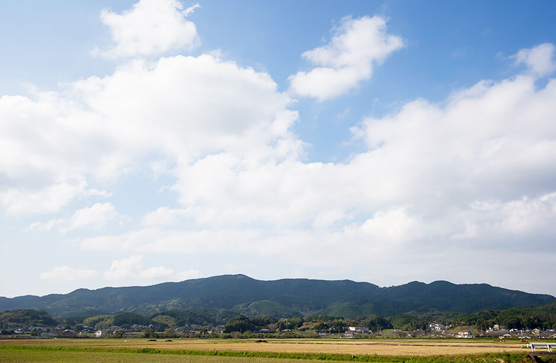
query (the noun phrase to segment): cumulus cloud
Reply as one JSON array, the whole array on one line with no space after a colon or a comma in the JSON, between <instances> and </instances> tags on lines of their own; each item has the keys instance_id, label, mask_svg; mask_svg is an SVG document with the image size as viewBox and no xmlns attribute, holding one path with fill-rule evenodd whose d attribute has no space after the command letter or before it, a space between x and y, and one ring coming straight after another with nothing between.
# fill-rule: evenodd
<instances>
[{"instance_id":1,"label":"cumulus cloud","mask_svg":"<svg viewBox=\"0 0 556 363\"><path fill-rule=\"evenodd\" d=\"M173 188L179 195L180 208L161 208L143 217L144 228L117 235L96 236L82 241L84 249L135 251L146 253L209 253L217 251L253 253L288 261L302 254L304 267L327 268L343 271L349 265L352 273L360 261L373 261L373 269L390 269L400 261L424 279L432 273L420 265L427 256L469 256L468 250L485 257L475 258L473 262L488 270L488 251L504 249L507 261L518 261L524 250L524 242L540 251L551 241L556 232L550 221L556 220L554 200L556 173L556 111L552 105L556 99L556 80L551 80L543 87L537 88L535 76L527 72L499 82L482 81L470 88L453 93L445 102L438 105L419 98L407 103L396 112L381 118L366 118L352 129L355 138L365 143L366 150L341 163L308 163L299 158L252 159L234 150L206 155L176 169L176 183ZM456 280L473 273L457 267L451 275ZM399 278L410 276L399 271Z\"/></svg>"},{"instance_id":2,"label":"cumulus cloud","mask_svg":"<svg viewBox=\"0 0 556 363\"><path fill-rule=\"evenodd\" d=\"M197 4L184 10L182 5L178 0L141 0L129 10L119 14L114 13L108 9L102 10L101 17L102 22L109 27L112 40L116 45L112 48L103 52L95 48L94 53L110 58L145 56L154 56L177 50L191 50L200 43L194 23L186 19L196 8L201 7Z\"/></svg>"},{"instance_id":3,"label":"cumulus cloud","mask_svg":"<svg viewBox=\"0 0 556 363\"><path fill-rule=\"evenodd\" d=\"M104 272L104 277L109 280L121 280L133 278L149 279L154 280L177 281L198 277L200 276L199 272L193 269L184 271L175 272L173 269L165 267L155 267L144 269L143 266L143 256L139 255L134 255L126 258L112 262L110 269Z\"/></svg>"},{"instance_id":4,"label":"cumulus cloud","mask_svg":"<svg viewBox=\"0 0 556 363\"><path fill-rule=\"evenodd\" d=\"M68 221L67 225L60 230L65 232L77 229L88 228L93 228L99 230L104 228L109 222L119 222L122 218L111 203L97 203L89 208L84 208L76 211Z\"/></svg>"},{"instance_id":5,"label":"cumulus cloud","mask_svg":"<svg viewBox=\"0 0 556 363\"><path fill-rule=\"evenodd\" d=\"M303 143L289 131L298 118L297 112L289 109L292 101L288 94L277 92L277 85L268 74L208 55L196 57L178 56L163 58L153 63L135 60L123 63L113 74L102 78L92 77L65 85L60 93L34 90L30 96L2 96L0 100L0 203L8 213L19 215L33 213L56 213L73 201L110 193L94 186L110 186L123 176L132 174L151 165L160 173L173 174L205 155L230 154L251 165L271 160L297 159L303 152ZM124 14L124 18L146 13L158 16L156 11L145 11L149 6L182 9L176 1L142 1ZM195 6L184 11L190 15Z\"/></svg>"},{"instance_id":6,"label":"cumulus cloud","mask_svg":"<svg viewBox=\"0 0 556 363\"><path fill-rule=\"evenodd\" d=\"M96 230L96 234L78 240L85 251L118 251L132 257L115 260L102 276L109 280L174 279L200 275L197 270L177 271L166 266L144 267L143 254L249 253L298 268L316 268L327 271L373 280L373 272L384 279L375 283L396 283L378 272L388 271L391 277L427 279L441 271L447 279L477 276L476 272L446 262L447 256L473 258L478 270L492 269L488 252L503 249L506 262L520 261L526 246L540 252L554 239L556 176L556 80L550 79L540 88L536 83L539 74L546 74L551 66L545 51L524 50L519 61L529 66L528 71L500 82L482 81L451 96L439 105L420 98L409 102L388 116L364 118L352 130L355 141L363 143L363 150L338 163L305 162L304 143L291 130L298 118L290 94L279 92L271 76L212 55L166 57L154 62L134 60L121 64L113 74L103 77L91 77L65 86L61 92L36 92L28 97L6 95L0 99L0 203L8 214L52 213L93 195L109 195L104 189L155 164L153 172L167 176L177 205L156 207L131 230L98 232L121 217L111 203L98 203L34 227L67 231ZM345 93L372 75L373 67L403 45L401 38L386 34L384 18L345 19L328 44L303 54L317 68L291 76L291 92L327 100ZM440 269L423 268L423 260L434 258ZM120 54L139 55L137 49Z\"/></svg>"},{"instance_id":7,"label":"cumulus cloud","mask_svg":"<svg viewBox=\"0 0 556 363\"><path fill-rule=\"evenodd\" d=\"M163 58L151 67L143 62L130 62L111 75L104 78L92 77L69 86L64 94L38 92L35 99L18 96L0 97L0 142L6 152L0 155L0 171L3 187L0 191L0 202L13 214L56 212L76 198L86 198L92 195L110 195L103 191L88 187L89 184L109 184L143 167L144 161L155 162L159 161L184 167L201 156L226 152L241 158L244 162L259 163L263 160L280 160L296 158L302 153L303 145L290 131L290 127L297 119L297 113L289 109L292 100L285 94L277 92L275 82L266 74L209 56L205 55L198 57L182 57Z\"/></svg>"},{"instance_id":8,"label":"cumulus cloud","mask_svg":"<svg viewBox=\"0 0 556 363\"><path fill-rule=\"evenodd\" d=\"M60 266L62 267L57 267L50 271L42 273L39 277L43 280L59 280L74 281L92 278L98 276L98 271L90 269L78 269L68 266Z\"/></svg>"},{"instance_id":9,"label":"cumulus cloud","mask_svg":"<svg viewBox=\"0 0 556 363\"><path fill-rule=\"evenodd\" d=\"M109 224L121 224L126 218L118 213L115 208L111 203L97 203L90 207L79 209L68 219L54 219L43 223L39 222L35 222L30 225L28 229L33 229L45 231L48 231L57 226L60 233L64 233L75 230L86 229L92 229L97 231L101 231Z\"/></svg>"},{"instance_id":10,"label":"cumulus cloud","mask_svg":"<svg viewBox=\"0 0 556 363\"><path fill-rule=\"evenodd\" d=\"M135 275L139 272L143 265L143 257L139 255L135 255L130 257L119 260L113 261L109 270L104 272L105 279L113 280L118 280L128 278Z\"/></svg>"},{"instance_id":11,"label":"cumulus cloud","mask_svg":"<svg viewBox=\"0 0 556 363\"><path fill-rule=\"evenodd\" d=\"M156 210L152 212L146 214L143 218L143 223L147 226L159 226L172 225L176 223L181 219L186 218L188 214L186 210L182 209L174 209L167 207L161 207Z\"/></svg>"},{"instance_id":12,"label":"cumulus cloud","mask_svg":"<svg viewBox=\"0 0 556 363\"><path fill-rule=\"evenodd\" d=\"M78 197L87 197L93 195L108 196L108 193L95 189L87 189L87 183L83 180L76 183L66 181L48 186L40 190L31 190L24 188L11 187L6 190L0 192L0 202L6 206L7 213L16 215L38 213L51 213L59 211L62 207L66 206L69 202Z\"/></svg>"},{"instance_id":13,"label":"cumulus cloud","mask_svg":"<svg viewBox=\"0 0 556 363\"><path fill-rule=\"evenodd\" d=\"M531 72L540 77L549 75L556 71L556 62L554 59L554 55L556 47L550 43L544 43L533 48L520 50L516 55L512 56L515 60L515 65L525 64Z\"/></svg>"},{"instance_id":14,"label":"cumulus cloud","mask_svg":"<svg viewBox=\"0 0 556 363\"><path fill-rule=\"evenodd\" d=\"M374 66L384 61L388 55L404 46L403 40L397 36L386 34L386 20L380 16L369 17L365 16L357 19L353 19L349 17L343 18L340 26L333 29L334 35L327 45L304 52L301 56L317 67L307 72L300 72L289 77L290 85L290 92L297 95L313 97L323 101L343 95L356 87L361 81L370 79L372 75Z\"/></svg>"}]
</instances>

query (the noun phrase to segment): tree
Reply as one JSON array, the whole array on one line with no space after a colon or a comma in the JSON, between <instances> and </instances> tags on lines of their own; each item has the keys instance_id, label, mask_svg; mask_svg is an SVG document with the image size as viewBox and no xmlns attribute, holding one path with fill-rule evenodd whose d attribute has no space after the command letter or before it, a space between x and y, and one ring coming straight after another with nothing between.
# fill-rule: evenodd
<instances>
[{"instance_id":1,"label":"tree","mask_svg":"<svg viewBox=\"0 0 556 363\"><path fill-rule=\"evenodd\" d=\"M318 331L328 331L330 329L329 325L323 322L319 322L313 326L313 330Z\"/></svg>"},{"instance_id":2,"label":"tree","mask_svg":"<svg viewBox=\"0 0 556 363\"><path fill-rule=\"evenodd\" d=\"M112 335L113 338L123 338L125 335L125 331L123 330L119 330L115 332Z\"/></svg>"},{"instance_id":3,"label":"tree","mask_svg":"<svg viewBox=\"0 0 556 363\"><path fill-rule=\"evenodd\" d=\"M285 319L281 319L278 323L278 329L281 330L287 329L291 330L296 329L302 326L304 321L303 319L298 317L294 317L294 318Z\"/></svg>"},{"instance_id":4,"label":"tree","mask_svg":"<svg viewBox=\"0 0 556 363\"><path fill-rule=\"evenodd\" d=\"M146 338L153 338L155 335L154 330L152 328L148 328L144 330L143 331L143 337Z\"/></svg>"},{"instance_id":5,"label":"tree","mask_svg":"<svg viewBox=\"0 0 556 363\"><path fill-rule=\"evenodd\" d=\"M347 327L346 323L342 320L335 320L329 323L331 333L342 333L346 331Z\"/></svg>"},{"instance_id":6,"label":"tree","mask_svg":"<svg viewBox=\"0 0 556 363\"><path fill-rule=\"evenodd\" d=\"M258 328L268 327L271 324L275 324L279 321L276 318L268 316L264 316L266 317L256 317L249 320Z\"/></svg>"},{"instance_id":7,"label":"tree","mask_svg":"<svg viewBox=\"0 0 556 363\"><path fill-rule=\"evenodd\" d=\"M252 331L255 330L255 326L248 318L243 315L237 315L228 321L224 328L224 333L238 332L242 333L248 330Z\"/></svg>"},{"instance_id":8,"label":"tree","mask_svg":"<svg viewBox=\"0 0 556 363\"><path fill-rule=\"evenodd\" d=\"M368 328L372 331L378 331L384 329L388 329L392 328L392 325L383 317L379 315L373 315L371 316L365 317L365 318L361 320L361 325L362 325Z\"/></svg>"},{"instance_id":9,"label":"tree","mask_svg":"<svg viewBox=\"0 0 556 363\"><path fill-rule=\"evenodd\" d=\"M171 328L166 328L168 329L165 329L164 333L163 333L165 337L170 338L176 337L175 336L175 330Z\"/></svg>"}]
</instances>

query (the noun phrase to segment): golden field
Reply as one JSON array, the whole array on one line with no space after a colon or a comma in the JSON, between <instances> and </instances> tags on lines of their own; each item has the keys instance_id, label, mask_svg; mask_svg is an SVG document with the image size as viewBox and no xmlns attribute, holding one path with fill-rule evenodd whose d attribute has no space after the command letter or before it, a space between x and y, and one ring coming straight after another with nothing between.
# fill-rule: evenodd
<instances>
[{"instance_id":1,"label":"golden field","mask_svg":"<svg viewBox=\"0 0 556 363\"><path fill-rule=\"evenodd\" d=\"M514 341L504 342L496 342L472 339L468 340L390 339L360 340L329 340L313 339L295 340L269 339L265 342L257 342L253 340L226 340L174 339L170 342L160 339L151 342L146 339L86 339L34 339L22 340L4 339L0 341L0 346L14 346L37 347L43 345L58 347L79 348L111 348L115 349L122 348L134 349L147 348L154 348L164 350L184 350L262 352L293 353L315 353L396 356L414 356L451 355L514 352L526 352L525 344Z\"/></svg>"}]
</instances>

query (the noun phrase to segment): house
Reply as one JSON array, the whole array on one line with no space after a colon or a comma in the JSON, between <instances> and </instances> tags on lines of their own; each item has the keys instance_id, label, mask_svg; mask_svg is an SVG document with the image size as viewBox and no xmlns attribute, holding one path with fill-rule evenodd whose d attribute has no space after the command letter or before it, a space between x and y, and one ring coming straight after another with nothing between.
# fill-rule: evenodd
<instances>
[{"instance_id":1,"label":"house","mask_svg":"<svg viewBox=\"0 0 556 363\"><path fill-rule=\"evenodd\" d=\"M430 323L429 326L430 330L433 331L437 332L441 332L446 330L446 326L442 324L438 323Z\"/></svg>"},{"instance_id":2,"label":"house","mask_svg":"<svg viewBox=\"0 0 556 363\"><path fill-rule=\"evenodd\" d=\"M95 332L95 337L98 338L103 338L105 337L105 333L101 330L99 330Z\"/></svg>"},{"instance_id":3,"label":"house","mask_svg":"<svg viewBox=\"0 0 556 363\"><path fill-rule=\"evenodd\" d=\"M58 336L57 334L53 333L48 333L42 332L44 333L40 333L40 337L43 338L54 338Z\"/></svg>"},{"instance_id":4,"label":"house","mask_svg":"<svg viewBox=\"0 0 556 363\"><path fill-rule=\"evenodd\" d=\"M73 338L77 336L77 334L74 330L66 329L65 329L58 335L59 337L68 338Z\"/></svg>"},{"instance_id":5,"label":"house","mask_svg":"<svg viewBox=\"0 0 556 363\"><path fill-rule=\"evenodd\" d=\"M356 333L361 333L368 334L370 332L369 329L368 329L364 327L350 327L348 328L349 332Z\"/></svg>"},{"instance_id":6,"label":"house","mask_svg":"<svg viewBox=\"0 0 556 363\"><path fill-rule=\"evenodd\" d=\"M491 337L502 337L506 334L509 333L508 330L502 329L498 330L491 330L487 331L486 336Z\"/></svg>"},{"instance_id":7,"label":"house","mask_svg":"<svg viewBox=\"0 0 556 363\"><path fill-rule=\"evenodd\" d=\"M468 330L459 330L456 335L457 338L472 338L472 332Z\"/></svg>"}]
</instances>

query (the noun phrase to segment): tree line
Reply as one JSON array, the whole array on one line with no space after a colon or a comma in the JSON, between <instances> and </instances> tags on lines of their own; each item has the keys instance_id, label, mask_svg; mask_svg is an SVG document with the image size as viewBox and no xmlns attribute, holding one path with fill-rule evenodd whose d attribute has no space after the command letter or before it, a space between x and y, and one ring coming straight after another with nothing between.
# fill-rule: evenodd
<instances>
[{"instance_id":1,"label":"tree line","mask_svg":"<svg viewBox=\"0 0 556 363\"><path fill-rule=\"evenodd\" d=\"M305 331L340 333L345 331L351 326L363 327L375 332L386 329L397 329L405 331L427 330L429 323L436 322L449 326L467 326L480 330L484 330L497 324L507 329L556 329L556 302L541 306L512 308L505 310L486 310L475 313L451 313L401 314L389 317L372 315L346 319L340 316L318 315L303 317L298 316L280 319L270 316L249 317L245 315L237 315L230 311L222 309L204 310L174 310L161 312L150 316L144 316L130 312L112 315L81 316L59 319L51 316L43 310L24 309L0 312L0 329L6 330L15 327L51 327L59 325L77 330L87 327L94 329L106 329L112 326L118 326L126 329L135 325L147 327L155 332L163 332L167 329L175 329L179 328L183 331L220 331L227 333L257 332L267 328L269 332Z\"/></svg>"}]
</instances>

